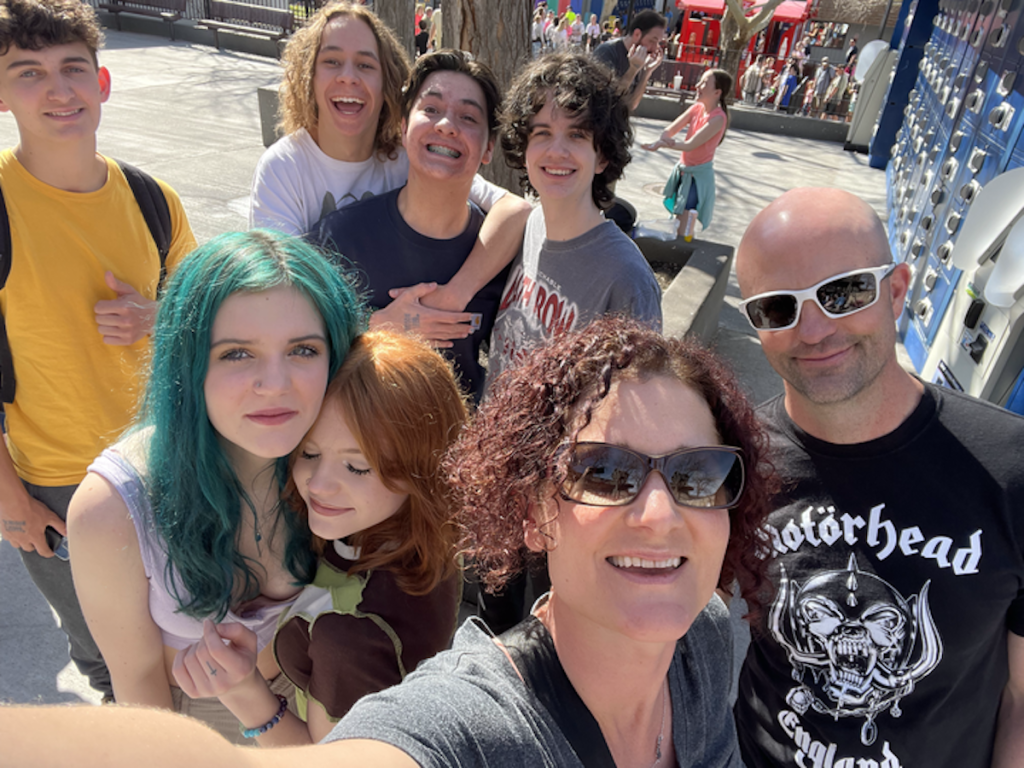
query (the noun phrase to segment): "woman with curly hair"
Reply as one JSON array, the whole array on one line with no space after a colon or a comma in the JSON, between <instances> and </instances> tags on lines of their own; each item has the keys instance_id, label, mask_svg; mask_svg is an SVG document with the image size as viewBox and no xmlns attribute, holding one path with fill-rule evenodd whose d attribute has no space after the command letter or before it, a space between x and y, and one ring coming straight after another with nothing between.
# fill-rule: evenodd
<instances>
[{"instance_id":1,"label":"woman with curly hair","mask_svg":"<svg viewBox=\"0 0 1024 768\"><path fill-rule=\"evenodd\" d=\"M763 460L764 436L732 375L708 352L688 341L667 339L635 322L609 317L537 349L523 364L504 375L453 448L446 463L465 533L464 551L475 560L485 585L495 589L524 567L526 557L546 560L552 590L535 604L530 618L496 640L473 621L459 630L452 650L433 659L400 686L361 701L327 738L340 741L336 758L350 738L386 742L363 749L375 765L497 765L741 766L728 699L732 656L729 616L714 590L736 584L753 606L759 605L767 548L761 529L767 514L770 470Z\"/></svg>"},{"instance_id":2,"label":"woman with curly hair","mask_svg":"<svg viewBox=\"0 0 1024 768\"><path fill-rule=\"evenodd\" d=\"M148 765L179 766L191 758L232 765L324 765L522 767L604 765L635 768L703 765L741 768L729 701L732 655L729 615L714 590L735 584L754 609L761 605L768 544L762 532L774 483L764 456L765 436L734 378L709 352L685 340L667 339L637 323L609 317L536 350L527 362L504 375L452 449L445 464L465 534L464 548L480 565L485 583L495 588L524 566L524 554L546 560L553 585L523 624L496 639L474 618L457 632L452 649L424 663L400 685L361 699L326 739L329 743L302 751L234 751L200 729L141 711L87 713L26 709L9 717L13 733L30 724L44 729L59 716L63 737L56 746L78 757L85 746L129 729L140 738L119 755L123 766L145 757ZM25 747L6 743L16 759Z\"/></svg>"},{"instance_id":3,"label":"woman with curly hair","mask_svg":"<svg viewBox=\"0 0 1024 768\"><path fill-rule=\"evenodd\" d=\"M456 534L449 495L439 468L442 456L467 418L466 408L450 366L423 342L389 332L369 332L359 337L328 389L317 421L292 456L287 498L291 507L313 532L313 548L321 558L315 577L280 620L273 647L283 675L295 685L304 722L284 709L255 664L256 634L240 624L206 624L204 638L176 657L174 672L178 684L192 697L217 696L264 747L320 741L359 698L399 682L421 662L447 647L456 626L461 580L455 561Z\"/></svg>"},{"instance_id":4,"label":"woman with curly hair","mask_svg":"<svg viewBox=\"0 0 1024 768\"><path fill-rule=\"evenodd\" d=\"M162 298L153 333L153 358L139 416L127 434L92 463L70 506L68 525L72 572L86 620L108 664L117 701L181 711L205 720L230 738L241 740L236 719L215 700L192 698L173 682L172 667L176 654L203 636L204 620L241 622L255 633L254 661L278 694L292 687L279 673L269 645L278 618L314 574L308 528L285 510L280 502L289 456L317 417L330 376L339 368L362 321L361 307L353 289L320 253L300 239L262 231L221 235L187 256L174 272Z\"/></svg>"},{"instance_id":5,"label":"woman with curly hair","mask_svg":"<svg viewBox=\"0 0 1024 768\"><path fill-rule=\"evenodd\" d=\"M410 71L408 56L386 24L361 4L335 1L325 5L291 37L284 52L284 73L280 91L282 137L264 153L256 168L251 188L250 225L301 235L311 230L324 216L348 204L400 188L408 179L408 160L401 144L402 92ZM371 317L372 328L388 324L400 329L416 320L420 334L429 339L443 342L469 335L471 315L461 312L473 295L508 264L518 248L529 207L525 201L476 176L470 198L489 214L466 266L444 286L423 282Z\"/></svg>"}]
</instances>

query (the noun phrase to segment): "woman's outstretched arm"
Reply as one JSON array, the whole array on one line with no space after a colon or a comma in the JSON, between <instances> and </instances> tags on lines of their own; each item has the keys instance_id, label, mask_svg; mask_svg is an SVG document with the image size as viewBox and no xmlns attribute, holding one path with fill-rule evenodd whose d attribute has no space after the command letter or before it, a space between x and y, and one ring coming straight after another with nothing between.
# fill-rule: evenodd
<instances>
[{"instance_id":1,"label":"woman's outstretched arm","mask_svg":"<svg viewBox=\"0 0 1024 768\"><path fill-rule=\"evenodd\" d=\"M232 745L207 726L193 719L167 711L120 706L70 706L51 707L18 706L0 708L0 764L3 768L30 765L36 768L64 768L70 765L83 768L228 768L337 768L373 766L377 768L417 768L418 764L398 748L376 741L352 740L294 748L260 749Z\"/></svg>"},{"instance_id":2,"label":"woman's outstretched arm","mask_svg":"<svg viewBox=\"0 0 1024 768\"><path fill-rule=\"evenodd\" d=\"M68 535L71 566L77 593L90 630L108 665L116 700L123 702L172 709L170 685L166 672L162 634L151 617L149 606L149 583L144 568L135 527L124 501L108 482L98 475L91 472L80 485L72 499L68 514Z\"/></svg>"}]
</instances>

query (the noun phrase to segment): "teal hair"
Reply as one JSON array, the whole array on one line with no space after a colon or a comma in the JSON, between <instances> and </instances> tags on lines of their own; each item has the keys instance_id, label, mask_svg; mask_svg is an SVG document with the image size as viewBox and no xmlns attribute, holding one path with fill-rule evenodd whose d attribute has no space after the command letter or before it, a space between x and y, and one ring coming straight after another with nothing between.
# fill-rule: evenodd
<instances>
[{"instance_id":1,"label":"teal hair","mask_svg":"<svg viewBox=\"0 0 1024 768\"><path fill-rule=\"evenodd\" d=\"M267 231L256 231L219 235L184 259L173 274L160 303L153 335L153 355L150 375L134 431L151 430L145 474L156 527L166 544L169 560L166 578L182 612L193 617L223 619L233 601L251 599L260 593L254 564L237 551L236 540L244 509L255 517L256 511L218 441L218 436L207 415L204 391L214 318L225 299L236 292L260 292L284 285L296 288L308 298L323 319L329 347L329 376L337 372L362 324L362 307L348 280L314 248L301 239ZM299 584L310 581L315 563L308 528L294 515L283 513L279 506L273 533L285 535L284 564ZM286 456L276 462L277 479L282 489L287 478Z\"/></svg>"}]
</instances>

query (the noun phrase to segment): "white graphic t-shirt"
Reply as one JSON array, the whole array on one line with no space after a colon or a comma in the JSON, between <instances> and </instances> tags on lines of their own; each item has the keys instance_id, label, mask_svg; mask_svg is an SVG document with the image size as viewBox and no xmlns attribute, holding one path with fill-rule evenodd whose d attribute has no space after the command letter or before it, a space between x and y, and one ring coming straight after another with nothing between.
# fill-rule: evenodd
<instances>
[{"instance_id":1,"label":"white graphic t-shirt","mask_svg":"<svg viewBox=\"0 0 1024 768\"><path fill-rule=\"evenodd\" d=\"M394 160L381 159L376 153L365 161L351 162L336 160L323 152L304 128L282 138L266 150L256 168L251 189L249 225L253 228L267 228L294 235L304 235L327 214L348 204L394 190L404 185L408 179L409 165L406 153L400 148ZM476 175L469 198L486 213L507 191Z\"/></svg>"}]
</instances>

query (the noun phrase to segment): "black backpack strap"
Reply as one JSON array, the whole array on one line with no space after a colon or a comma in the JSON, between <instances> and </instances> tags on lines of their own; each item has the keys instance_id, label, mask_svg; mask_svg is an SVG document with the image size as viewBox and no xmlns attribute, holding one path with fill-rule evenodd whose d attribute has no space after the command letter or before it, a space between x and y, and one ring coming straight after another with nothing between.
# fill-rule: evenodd
<instances>
[{"instance_id":1,"label":"black backpack strap","mask_svg":"<svg viewBox=\"0 0 1024 768\"><path fill-rule=\"evenodd\" d=\"M122 161L117 162L123 172L137 202L159 252L161 266L159 288L162 289L166 275L166 261L171 247L172 231L170 209L163 191L153 177L129 164Z\"/></svg>"},{"instance_id":2,"label":"black backpack strap","mask_svg":"<svg viewBox=\"0 0 1024 768\"><path fill-rule=\"evenodd\" d=\"M6 325L2 313L0 313L0 401L7 403L12 403L15 395L15 381L13 363L6 330ZM11 267L12 248L10 228L8 214L2 191L0 188L0 290L4 287L8 278Z\"/></svg>"},{"instance_id":3,"label":"black backpack strap","mask_svg":"<svg viewBox=\"0 0 1024 768\"><path fill-rule=\"evenodd\" d=\"M166 276L166 261L169 254L172 236L170 209L162 189L151 176L129 164L119 161L118 164L125 176L159 252L161 269L159 285L161 289ZM13 403L16 387L13 362L8 339L5 320L0 312L0 402ZM12 258L12 246L9 219L2 191L0 189L0 290L5 286L11 268Z\"/></svg>"},{"instance_id":4,"label":"black backpack strap","mask_svg":"<svg viewBox=\"0 0 1024 768\"><path fill-rule=\"evenodd\" d=\"M533 615L498 637L505 646L526 684L542 704L570 744L585 768L615 768L615 764L599 725L570 682L560 662L552 639L546 627Z\"/></svg>"}]
</instances>

